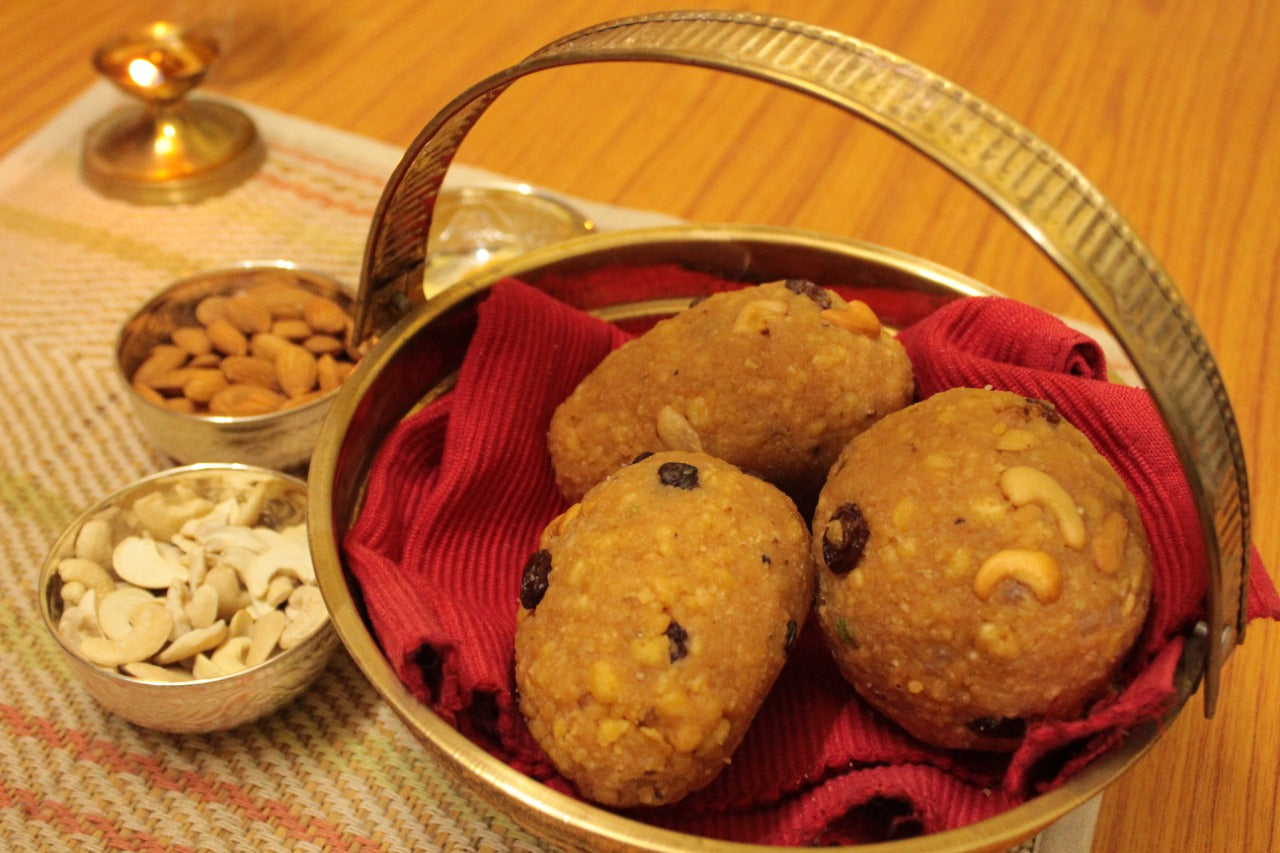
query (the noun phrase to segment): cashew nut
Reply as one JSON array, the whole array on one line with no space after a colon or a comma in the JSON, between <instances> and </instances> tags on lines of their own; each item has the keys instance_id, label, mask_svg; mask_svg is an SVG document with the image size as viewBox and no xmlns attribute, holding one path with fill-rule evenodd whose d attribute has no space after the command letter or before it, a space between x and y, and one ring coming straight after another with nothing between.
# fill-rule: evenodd
<instances>
[{"instance_id":1,"label":"cashew nut","mask_svg":"<svg viewBox=\"0 0 1280 853\"><path fill-rule=\"evenodd\" d=\"M123 586L102 597L97 604L98 623L104 636L109 639L119 639L130 633L135 612L141 605L158 600L150 592L136 587Z\"/></svg>"},{"instance_id":2,"label":"cashew nut","mask_svg":"<svg viewBox=\"0 0 1280 853\"><path fill-rule=\"evenodd\" d=\"M166 559L161 553L155 541L137 536L127 536L116 545L112 555L112 566L119 577L131 584L148 589L165 589L177 581L186 581L189 577L189 569L179 561Z\"/></svg>"},{"instance_id":3,"label":"cashew nut","mask_svg":"<svg viewBox=\"0 0 1280 853\"><path fill-rule=\"evenodd\" d=\"M210 626L202 629L193 629L174 640L158 654L153 659L155 663L162 664L175 663L195 655L218 647L227 637L227 622L219 620Z\"/></svg>"},{"instance_id":4,"label":"cashew nut","mask_svg":"<svg viewBox=\"0 0 1280 853\"><path fill-rule=\"evenodd\" d=\"M1052 556L1042 551L1018 549L1000 550L988 557L980 566L973 579L972 586L974 594L984 602L990 598L999 584L1007 579L1015 581L1029 588L1041 604L1053 603L1060 597L1062 589L1062 578L1058 565Z\"/></svg>"},{"instance_id":5,"label":"cashew nut","mask_svg":"<svg viewBox=\"0 0 1280 853\"><path fill-rule=\"evenodd\" d=\"M142 661L123 664L120 668L133 677L149 681L164 682L186 682L192 680L192 676L185 671L174 667L165 667Z\"/></svg>"},{"instance_id":6,"label":"cashew nut","mask_svg":"<svg viewBox=\"0 0 1280 853\"><path fill-rule=\"evenodd\" d=\"M179 495L169 495L161 491L152 492L134 501L132 509L145 530L156 540L167 541L177 534L187 521L207 514L213 506L209 501L184 490L185 494Z\"/></svg>"},{"instance_id":7,"label":"cashew nut","mask_svg":"<svg viewBox=\"0 0 1280 853\"><path fill-rule=\"evenodd\" d=\"M244 662L246 666L253 666L266 660L274 650L282 634L287 622L287 618L282 610L273 610L255 621L249 634L250 645L245 655Z\"/></svg>"},{"instance_id":8,"label":"cashew nut","mask_svg":"<svg viewBox=\"0 0 1280 853\"><path fill-rule=\"evenodd\" d=\"M73 581L69 583L63 583L59 592L59 597L64 603L73 607L78 604L85 592L86 588L83 584L77 581Z\"/></svg>"},{"instance_id":9,"label":"cashew nut","mask_svg":"<svg viewBox=\"0 0 1280 853\"><path fill-rule=\"evenodd\" d=\"M78 647L84 638L92 636L102 636L96 620L96 616L86 611L78 605L64 610L59 620L58 627L59 632L73 644ZM95 593L91 589L86 591L84 598L93 598Z\"/></svg>"},{"instance_id":10,"label":"cashew nut","mask_svg":"<svg viewBox=\"0 0 1280 853\"><path fill-rule=\"evenodd\" d=\"M102 565L87 559L76 557L60 560L57 569L58 573L64 584L72 582L77 582L87 589L93 589L99 597L104 597L115 589L115 583L106 569Z\"/></svg>"},{"instance_id":11,"label":"cashew nut","mask_svg":"<svg viewBox=\"0 0 1280 853\"><path fill-rule=\"evenodd\" d=\"M1021 647L1013 631L1009 626L990 622L984 622L979 626L975 639L976 644L981 650L994 657L1009 660L1016 659L1021 653Z\"/></svg>"},{"instance_id":12,"label":"cashew nut","mask_svg":"<svg viewBox=\"0 0 1280 853\"><path fill-rule=\"evenodd\" d=\"M157 600L140 606L135 610L130 631L124 636L118 639L87 637L82 640L80 650L86 659L101 666L113 667L145 660L161 649L168 638L172 620L163 603Z\"/></svg>"},{"instance_id":13,"label":"cashew nut","mask_svg":"<svg viewBox=\"0 0 1280 853\"><path fill-rule=\"evenodd\" d=\"M656 420L656 433L666 448L673 450L702 451L702 443L696 431L685 417L668 404L659 410Z\"/></svg>"},{"instance_id":14,"label":"cashew nut","mask_svg":"<svg viewBox=\"0 0 1280 853\"><path fill-rule=\"evenodd\" d=\"M228 619L239 609L243 606L243 593L238 576L235 570L226 566L216 566L207 572L204 583L216 590L218 602L217 615L219 619Z\"/></svg>"},{"instance_id":15,"label":"cashew nut","mask_svg":"<svg viewBox=\"0 0 1280 853\"><path fill-rule=\"evenodd\" d=\"M327 620L328 614L319 588L311 585L303 585L294 590L285 611L287 622L279 639L278 644L281 649L288 649L300 643Z\"/></svg>"},{"instance_id":16,"label":"cashew nut","mask_svg":"<svg viewBox=\"0 0 1280 853\"><path fill-rule=\"evenodd\" d=\"M208 679L222 677L224 674L210 659L207 655L200 653L195 656L192 668L192 676L198 680Z\"/></svg>"},{"instance_id":17,"label":"cashew nut","mask_svg":"<svg viewBox=\"0 0 1280 853\"><path fill-rule=\"evenodd\" d=\"M92 561L100 565L109 563L112 551L112 535L110 522L100 517L91 519L85 522L77 533L74 549L75 556Z\"/></svg>"},{"instance_id":18,"label":"cashew nut","mask_svg":"<svg viewBox=\"0 0 1280 853\"><path fill-rule=\"evenodd\" d=\"M289 543L271 547L255 556L253 560L242 575L245 587L253 598L260 599L265 598L270 580L277 575L289 575L300 581L314 580L314 573L309 550L304 547Z\"/></svg>"},{"instance_id":19,"label":"cashew nut","mask_svg":"<svg viewBox=\"0 0 1280 853\"><path fill-rule=\"evenodd\" d=\"M269 583L261 602L272 610L285 603L297 585L297 580L287 575L281 574L273 577Z\"/></svg>"},{"instance_id":20,"label":"cashew nut","mask_svg":"<svg viewBox=\"0 0 1280 853\"><path fill-rule=\"evenodd\" d=\"M996 449L1002 451L1018 451L1030 449L1038 444L1038 440L1035 434L1027 429L1014 427L1008 429L999 436L996 441Z\"/></svg>"},{"instance_id":21,"label":"cashew nut","mask_svg":"<svg viewBox=\"0 0 1280 853\"><path fill-rule=\"evenodd\" d=\"M188 582L192 588L197 588L203 584L208 568L205 556L205 547L201 544L196 544L186 555L186 562L189 573Z\"/></svg>"},{"instance_id":22,"label":"cashew nut","mask_svg":"<svg viewBox=\"0 0 1280 853\"><path fill-rule=\"evenodd\" d=\"M219 601L217 592L210 584L202 584L196 588L183 608L186 617L193 628L205 628L213 624L218 617Z\"/></svg>"},{"instance_id":23,"label":"cashew nut","mask_svg":"<svg viewBox=\"0 0 1280 853\"><path fill-rule=\"evenodd\" d=\"M1091 555L1095 566L1101 571L1107 574L1114 574L1120 571L1123 566L1124 553L1129 531L1128 521L1122 513L1114 510L1103 519L1093 539L1091 546Z\"/></svg>"},{"instance_id":24,"label":"cashew nut","mask_svg":"<svg viewBox=\"0 0 1280 853\"><path fill-rule=\"evenodd\" d=\"M788 306L784 301L765 299L758 299L748 302L739 312L732 327L732 332L740 332L762 334L767 334L770 321L785 316L788 312Z\"/></svg>"},{"instance_id":25,"label":"cashew nut","mask_svg":"<svg viewBox=\"0 0 1280 853\"><path fill-rule=\"evenodd\" d=\"M825 309L820 314L821 319L852 332L871 338L879 338L881 331L881 324L879 319L871 308L864 302L854 299L844 306Z\"/></svg>"},{"instance_id":26,"label":"cashew nut","mask_svg":"<svg viewBox=\"0 0 1280 853\"><path fill-rule=\"evenodd\" d=\"M252 642L249 637L234 637L228 639L208 656L210 660L223 674L232 674L246 668L245 658Z\"/></svg>"},{"instance_id":27,"label":"cashew nut","mask_svg":"<svg viewBox=\"0 0 1280 853\"><path fill-rule=\"evenodd\" d=\"M231 637L244 636L250 636L254 625L256 624L254 615L246 607L238 610L233 614L228 622L228 634Z\"/></svg>"},{"instance_id":28,"label":"cashew nut","mask_svg":"<svg viewBox=\"0 0 1280 853\"><path fill-rule=\"evenodd\" d=\"M1014 506L1020 507L1029 503L1037 503L1051 512L1056 519L1064 540L1068 547L1078 550L1084 547L1086 540L1085 525L1075 502L1060 483L1050 475L1040 470L1026 466L1013 466L1002 472L999 483L1002 492Z\"/></svg>"},{"instance_id":29,"label":"cashew nut","mask_svg":"<svg viewBox=\"0 0 1280 853\"><path fill-rule=\"evenodd\" d=\"M272 487L268 480L257 483L245 498L242 503L238 504L236 511L229 519L230 523L243 526L255 525L259 518L263 507Z\"/></svg>"}]
</instances>

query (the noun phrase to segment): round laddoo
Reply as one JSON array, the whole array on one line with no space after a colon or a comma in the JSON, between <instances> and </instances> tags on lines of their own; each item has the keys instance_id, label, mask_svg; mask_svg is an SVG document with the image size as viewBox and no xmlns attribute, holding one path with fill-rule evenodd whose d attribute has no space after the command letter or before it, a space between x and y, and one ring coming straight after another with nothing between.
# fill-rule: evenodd
<instances>
[{"instance_id":1,"label":"round laddoo","mask_svg":"<svg viewBox=\"0 0 1280 853\"><path fill-rule=\"evenodd\" d=\"M814 583L808 528L791 501L775 487L711 456L690 452L662 452L621 468L545 528L539 549L526 564L522 579L515 643L515 674L520 706L532 734L556 767L588 798L609 806L661 805L675 802L712 781L728 762L779 673L811 607Z\"/></svg>"},{"instance_id":2,"label":"round laddoo","mask_svg":"<svg viewBox=\"0 0 1280 853\"><path fill-rule=\"evenodd\" d=\"M842 674L868 703L923 741L949 748L1005 750L1015 747L1028 722L1077 717L1110 682L1141 630L1150 600L1152 577L1148 543L1135 500L1105 458L1049 403L997 390L955 389L937 394L888 417L853 439L835 464L819 498L811 530L818 575L817 617Z\"/></svg>"},{"instance_id":3,"label":"round laddoo","mask_svg":"<svg viewBox=\"0 0 1280 853\"><path fill-rule=\"evenodd\" d=\"M848 440L883 416L910 403L914 392L913 370L904 348L864 302L852 301L806 280L785 280L715 294L662 321L607 356L555 411L549 428L548 445L559 488L572 503L613 470L643 452L697 449L765 477L803 505L810 505L830 467Z\"/></svg>"}]
</instances>

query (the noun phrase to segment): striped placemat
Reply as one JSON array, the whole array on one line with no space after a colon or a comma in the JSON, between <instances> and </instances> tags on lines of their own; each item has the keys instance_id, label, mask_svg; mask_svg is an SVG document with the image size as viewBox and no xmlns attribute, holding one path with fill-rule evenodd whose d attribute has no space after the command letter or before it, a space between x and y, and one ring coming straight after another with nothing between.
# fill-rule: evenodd
<instances>
[{"instance_id":1,"label":"striped placemat","mask_svg":"<svg viewBox=\"0 0 1280 853\"><path fill-rule=\"evenodd\" d=\"M227 193L196 205L146 207L105 199L79 180L80 144L85 127L123 100L107 83L98 82L0 162L0 539L0 848L18 851L102 850L291 851L543 850L547 846L453 783L390 710L342 650L312 688L286 709L252 725L209 735L170 735L135 727L101 708L80 686L44 629L35 602L39 568L56 536L85 506L131 481L173 464L148 444L131 416L111 361L115 337L126 315L174 278L247 260L287 260L355 285L368 228L386 179L404 152L373 140L245 104L268 145L267 163L252 179ZM1020 849L1084 851L1092 838L1096 801ZM570 198L604 229L672 222L671 217ZM506 178L455 165L448 183L493 183Z\"/></svg>"},{"instance_id":2,"label":"striped placemat","mask_svg":"<svg viewBox=\"0 0 1280 853\"><path fill-rule=\"evenodd\" d=\"M386 145L246 105L268 145L268 159L257 176L225 195L188 207L140 207L103 198L86 187L78 177L79 144L84 127L118 103L117 94L98 83L0 162L0 411L0 706L0 848L17 851L152 850L541 850L544 845L450 783L342 651L311 690L283 711L251 726L208 736L165 735L136 727L105 711L83 690L43 628L35 602L37 576L46 552L63 527L88 504L134 479L173 464L149 446L129 413L111 362L115 336L126 315L173 278L246 260L286 259L354 284L369 224L382 187L402 152Z\"/></svg>"}]
</instances>

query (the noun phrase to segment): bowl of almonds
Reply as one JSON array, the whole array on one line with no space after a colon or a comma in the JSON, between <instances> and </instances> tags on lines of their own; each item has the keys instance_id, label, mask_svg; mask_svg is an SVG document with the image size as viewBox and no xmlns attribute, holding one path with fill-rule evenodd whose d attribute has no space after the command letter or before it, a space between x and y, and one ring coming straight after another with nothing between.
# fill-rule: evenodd
<instances>
[{"instance_id":1,"label":"bowl of almonds","mask_svg":"<svg viewBox=\"0 0 1280 853\"><path fill-rule=\"evenodd\" d=\"M193 275L168 286L142 306L123 324L117 340L116 363L136 416L155 445L178 463L239 462L286 470L306 465L327 407L360 355L348 342L351 326L351 296L338 281L282 261L249 263Z\"/></svg>"},{"instance_id":2,"label":"bowl of almonds","mask_svg":"<svg viewBox=\"0 0 1280 853\"><path fill-rule=\"evenodd\" d=\"M102 706L140 726L172 732L205 732L235 727L266 715L300 695L323 670L339 643L313 571L306 531L306 486L302 480L264 468L230 464L199 464L170 469L136 481L84 511L62 534L50 551L40 575L38 605L47 626L73 670Z\"/></svg>"}]
</instances>

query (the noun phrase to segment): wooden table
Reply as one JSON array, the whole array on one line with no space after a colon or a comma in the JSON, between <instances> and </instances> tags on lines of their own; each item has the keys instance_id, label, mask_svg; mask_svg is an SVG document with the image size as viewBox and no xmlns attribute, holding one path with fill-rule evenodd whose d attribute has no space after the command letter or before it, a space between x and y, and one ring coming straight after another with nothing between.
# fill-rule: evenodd
<instances>
[{"instance_id":1,"label":"wooden table","mask_svg":"<svg viewBox=\"0 0 1280 853\"><path fill-rule=\"evenodd\" d=\"M1185 296L1214 350L1235 407L1250 465L1255 544L1272 570L1280 563L1280 394L1267 387L1280 372L1280 351L1268 334L1280 314L1275 283L1280 267L1280 219L1273 210L1280 187L1280 4L1263 0L1233 2L1085 0L1058 3L997 0L889 0L875 3L702 0L708 8L741 8L787 15L855 35L943 74L1025 123L1094 181L1157 252ZM1087 310L1050 264L1015 230L958 182L901 146L840 113L770 87L691 69L627 65L557 71L522 82L493 107L464 145L460 159L579 195L709 221L748 221L803 227L862 238L936 260L1047 309L1075 314ZM425 0L313 0L303 2L205 4L232 9L227 60L206 88L403 146L455 93L560 35L608 18L662 8L650 0L465 3ZM1170 850L1261 851L1280 848L1280 678L1268 677L1267 660L1280 651L1280 625L1260 624L1231 659L1217 716L1207 721L1197 696L1150 753L1104 796L1094 847L1098 851ZM202 4L130 0L85 6L77 0L9 0L0 7L0 155L33 131L94 79L87 57L99 40L157 17L189 15Z\"/></svg>"}]
</instances>

